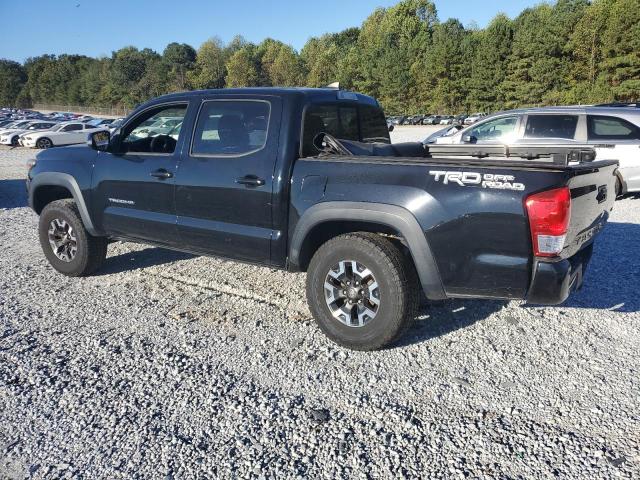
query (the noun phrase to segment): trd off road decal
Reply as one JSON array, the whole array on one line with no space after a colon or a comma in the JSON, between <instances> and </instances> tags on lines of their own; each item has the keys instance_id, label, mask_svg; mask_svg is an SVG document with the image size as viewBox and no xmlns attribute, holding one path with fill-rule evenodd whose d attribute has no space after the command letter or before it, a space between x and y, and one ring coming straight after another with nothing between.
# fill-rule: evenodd
<instances>
[{"instance_id":1,"label":"trd off road decal","mask_svg":"<svg viewBox=\"0 0 640 480\"><path fill-rule=\"evenodd\" d=\"M433 176L435 182L441 182L445 185L450 184L458 185L463 187L470 186L478 186L484 188L522 191L526 188L524 184L515 182L515 177L511 175L496 174L488 173L483 174L476 172L448 171L429 171L429 175Z\"/></svg>"}]
</instances>

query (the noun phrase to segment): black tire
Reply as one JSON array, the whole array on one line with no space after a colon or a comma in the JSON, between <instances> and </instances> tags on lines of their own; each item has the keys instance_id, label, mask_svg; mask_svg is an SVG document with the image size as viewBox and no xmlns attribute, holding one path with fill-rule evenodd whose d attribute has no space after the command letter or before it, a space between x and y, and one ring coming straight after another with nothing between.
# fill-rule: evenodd
<instances>
[{"instance_id":1,"label":"black tire","mask_svg":"<svg viewBox=\"0 0 640 480\"><path fill-rule=\"evenodd\" d=\"M12 137L11 142L11 146L15 147L19 146L19 138L16 134L16 136Z\"/></svg>"},{"instance_id":2,"label":"black tire","mask_svg":"<svg viewBox=\"0 0 640 480\"><path fill-rule=\"evenodd\" d=\"M623 187L620 178L616 178L615 191L616 198L618 198L622 197L623 193Z\"/></svg>"},{"instance_id":3,"label":"black tire","mask_svg":"<svg viewBox=\"0 0 640 480\"><path fill-rule=\"evenodd\" d=\"M70 199L53 201L46 206L40 214L39 223L39 236L42 249L50 264L59 272L72 277L88 276L102 265L106 257L108 240L103 237L93 237L86 231L76 204ZM68 261L58 258L49 241L49 231L54 220L67 223L71 228L75 239L76 251L72 258Z\"/></svg>"},{"instance_id":4,"label":"black tire","mask_svg":"<svg viewBox=\"0 0 640 480\"><path fill-rule=\"evenodd\" d=\"M36 147L40 149L44 149L51 148L53 145L52 141L48 138L47 137L43 137L39 139L38 139L36 143Z\"/></svg>"},{"instance_id":5,"label":"black tire","mask_svg":"<svg viewBox=\"0 0 640 480\"><path fill-rule=\"evenodd\" d=\"M320 329L332 340L342 346L356 350L375 350L383 348L396 342L413 322L419 303L420 291L414 266L402 252L390 240L379 235L365 232L357 232L343 235L333 238L321 246L314 255L308 267L306 290L309 307ZM325 297L325 281L330 270L341 261L352 260L369 269L379 286L379 304L376 315L362 326L350 326L335 318Z\"/></svg>"}]
</instances>

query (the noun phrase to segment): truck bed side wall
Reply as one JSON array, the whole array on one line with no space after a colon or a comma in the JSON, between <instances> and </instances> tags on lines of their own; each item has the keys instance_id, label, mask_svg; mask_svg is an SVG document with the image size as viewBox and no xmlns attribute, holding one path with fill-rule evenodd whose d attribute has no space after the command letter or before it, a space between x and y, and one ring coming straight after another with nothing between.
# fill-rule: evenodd
<instances>
[{"instance_id":1,"label":"truck bed side wall","mask_svg":"<svg viewBox=\"0 0 640 480\"><path fill-rule=\"evenodd\" d=\"M551 170L541 171L478 167L463 168L433 164L386 164L382 162L300 160L296 164L292 181L290 223L289 231L293 232L300 217L315 203L330 201L374 202L398 206L407 210L416 218L432 252L440 279L447 296L475 296L505 298L522 298L526 293L531 277L531 240L523 200L529 193L563 185L567 180L565 172ZM478 185L463 186L453 182L444 183L442 175L437 181L433 171L455 171L516 176L512 183L522 183L524 190L507 190L484 188Z\"/></svg>"}]
</instances>

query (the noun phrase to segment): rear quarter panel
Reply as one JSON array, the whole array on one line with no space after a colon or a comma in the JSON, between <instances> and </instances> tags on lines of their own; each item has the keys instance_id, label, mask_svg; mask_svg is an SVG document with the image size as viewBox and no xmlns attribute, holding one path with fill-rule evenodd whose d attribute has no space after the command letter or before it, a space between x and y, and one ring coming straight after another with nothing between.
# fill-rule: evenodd
<instances>
[{"instance_id":1,"label":"rear quarter panel","mask_svg":"<svg viewBox=\"0 0 640 480\"><path fill-rule=\"evenodd\" d=\"M435 258L443 286L448 296L471 296L505 298L523 298L531 278L532 252L529 228L524 206L524 199L529 193L563 185L568 179L563 171L451 165L375 160L343 159L318 160L307 159L297 161L292 180L290 223L290 233L294 230L298 220L308 208L321 201L353 201L383 203L402 207L410 212L418 221ZM456 183L445 183L429 172L450 171L511 175L515 177L513 182L523 184L523 190L498 190L475 185L462 186Z\"/></svg>"}]
</instances>

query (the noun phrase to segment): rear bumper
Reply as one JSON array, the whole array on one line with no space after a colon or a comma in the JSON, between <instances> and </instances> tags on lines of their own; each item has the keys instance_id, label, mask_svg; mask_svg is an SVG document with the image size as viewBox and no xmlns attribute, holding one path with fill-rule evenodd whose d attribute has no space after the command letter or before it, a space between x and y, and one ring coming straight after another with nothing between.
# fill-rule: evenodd
<instances>
[{"instance_id":1,"label":"rear bumper","mask_svg":"<svg viewBox=\"0 0 640 480\"><path fill-rule=\"evenodd\" d=\"M563 303L569 296L572 292L577 290L582 286L583 276L591 256L593 249L593 243L577 253L572 257L554 262L535 261L533 278L526 299L528 303L546 305L555 305Z\"/></svg>"}]
</instances>

